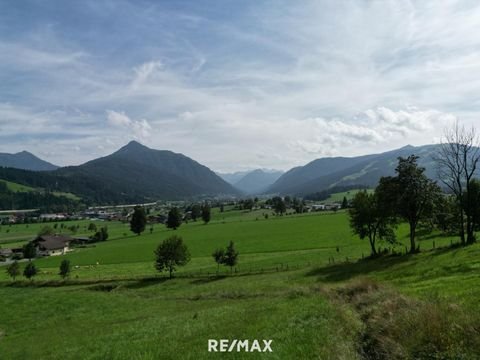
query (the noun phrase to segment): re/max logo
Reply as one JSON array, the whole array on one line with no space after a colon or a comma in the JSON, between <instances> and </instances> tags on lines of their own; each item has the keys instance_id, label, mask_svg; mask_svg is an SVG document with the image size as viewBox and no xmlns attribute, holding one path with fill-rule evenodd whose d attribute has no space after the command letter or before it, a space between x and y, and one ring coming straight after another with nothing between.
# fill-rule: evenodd
<instances>
[{"instance_id":1,"label":"re/max logo","mask_svg":"<svg viewBox=\"0 0 480 360\"><path fill-rule=\"evenodd\" d=\"M211 352L273 352L271 345L274 340L262 340L262 345L259 340L254 340L250 342L249 340L241 340L233 339L235 340L222 339L218 340L212 339L208 339L208 351Z\"/></svg>"}]
</instances>

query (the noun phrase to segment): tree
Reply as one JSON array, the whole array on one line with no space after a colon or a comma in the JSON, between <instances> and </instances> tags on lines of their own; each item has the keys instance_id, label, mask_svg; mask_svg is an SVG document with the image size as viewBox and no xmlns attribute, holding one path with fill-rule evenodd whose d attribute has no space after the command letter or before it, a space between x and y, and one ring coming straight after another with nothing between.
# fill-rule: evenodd
<instances>
[{"instance_id":1,"label":"tree","mask_svg":"<svg viewBox=\"0 0 480 360\"><path fill-rule=\"evenodd\" d=\"M172 207L169 212L166 223L167 228L170 228L176 230L181 224L181 215L179 209L176 207Z\"/></svg>"},{"instance_id":2,"label":"tree","mask_svg":"<svg viewBox=\"0 0 480 360\"><path fill-rule=\"evenodd\" d=\"M399 157L398 167L394 171L398 174L394 177L382 177L377 188L383 194L382 201L384 208L390 207L399 217L406 221L409 225L410 253L415 253L417 249L415 240L417 227L422 220L432 216L437 199L441 196L441 191L437 184L428 178L424 173L425 169L417 166L418 156L412 155L406 158Z\"/></svg>"},{"instance_id":3,"label":"tree","mask_svg":"<svg viewBox=\"0 0 480 360\"><path fill-rule=\"evenodd\" d=\"M16 278L19 274L20 276L20 268L19 264L15 259L15 261L8 265L6 269L7 274L15 281Z\"/></svg>"},{"instance_id":4,"label":"tree","mask_svg":"<svg viewBox=\"0 0 480 360\"><path fill-rule=\"evenodd\" d=\"M464 201L467 210L464 210L470 214L473 228L473 231L478 231L480 227L480 180L472 179L470 186L468 200L466 198Z\"/></svg>"},{"instance_id":5,"label":"tree","mask_svg":"<svg viewBox=\"0 0 480 360\"><path fill-rule=\"evenodd\" d=\"M272 199L272 205L275 212L275 213L280 214L282 214L286 212L286 207L285 203L281 197L277 196L273 198Z\"/></svg>"},{"instance_id":6,"label":"tree","mask_svg":"<svg viewBox=\"0 0 480 360\"><path fill-rule=\"evenodd\" d=\"M33 278L37 273L38 271L35 265L30 260L30 263L29 261L24 269L23 274L27 279L33 279Z\"/></svg>"},{"instance_id":7,"label":"tree","mask_svg":"<svg viewBox=\"0 0 480 360\"><path fill-rule=\"evenodd\" d=\"M243 209L252 211L255 204L254 200L250 198L251 199L245 199L243 202Z\"/></svg>"},{"instance_id":8,"label":"tree","mask_svg":"<svg viewBox=\"0 0 480 360\"><path fill-rule=\"evenodd\" d=\"M445 131L444 138L439 153L435 158L437 165L437 175L440 180L454 195L457 202L459 221L459 234L462 245L468 245L475 242L475 227L473 210L472 205L472 181L476 173L480 157L480 151L478 138L475 128L466 129L464 126L460 127L457 121L453 127Z\"/></svg>"},{"instance_id":9,"label":"tree","mask_svg":"<svg viewBox=\"0 0 480 360\"><path fill-rule=\"evenodd\" d=\"M173 235L162 242L158 247L155 252L156 258L155 263L155 267L159 272L165 271L169 271L169 277L172 278L177 266L183 266L187 264L190 260L190 254L188 250L181 237Z\"/></svg>"},{"instance_id":10,"label":"tree","mask_svg":"<svg viewBox=\"0 0 480 360\"><path fill-rule=\"evenodd\" d=\"M100 242L105 241L107 240L109 236L108 231L108 227L106 226L104 226L91 237L94 242Z\"/></svg>"},{"instance_id":11,"label":"tree","mask_svg":"<svg viewBox=\"0 0 480 360\"><path fill-rule=\"evenodd\" d=\"M31 259L35 258L37 254L37 250L35 245L32 241L28 243L23 247L23 254L24 258Z\"/></svg>"},{"instance_id":12,"label":"tree","mask_svg":"<svg viewBox=\"0 0 480 360\"><path fill-rule=\"evenodd\" d=\"M138 235L140 235L145 229L147 221L144 207L136 206L134 209L130 223L130 228L132 232Z\"/></svg>"},{"instance_id":13,"label":"tree","mask_svg":"<svg viewBox=\"0 0 480 360\"><path fill-rule=\"evenodd\" d=\"M302 213L304 212L305 208L305 204L304 200L294 197L293 200L293 207L295 211L297 214Z\"/></svg>"},{"instance_id":14,"label":"tree","mask_svg":"<svg viewBox=\"0 0 480 360\"><path fill-rule=\"evenodd\" d=\"M207 204L205 204L202 208L202 212L201 217L202 215L202 220L203 220L205 224L208 224L210 222L211 216L211 210L209 205Z\"/></svg>"},{"instance_id":15,"label":"tree","mask_svg":"<svg viewBox=\"0 0 480 360\"><path fill-rule=\"evenodd\" d=\"M68 277L70 275L71 269L70 261L66 259L65 259L61 262L59 270L59 275L64 279Z\"/></svg>"},{"instance_id":16,"label":"tree","mask_svg":"<svg viewBox=\"0 0 480 360\"><path fill-rule=\"evenodd\" d=\"M192 220L196 221L196 220L202 216L202 207L198 204L194 204L191 209L191 214Z\"/></svg>"},{"instance_id":17,"label":"tree","mask_svg":"<svg viewBox=\"0 0 480 360\"><path fill-rule=\"evenodd\" d=\"M88 231L96 232L97 231L97 227L95 223L94 225L93 221L92 223L90 223L88 227Z\"/></svg>"},{"instance_id":18,"label":"tree","mask_svg":"<svg viewBox=\"0 0 480 360\"><path fill-rule=\"evenodd\" d=\"M43 227L41 227L43 228L39 231L38 236L53 235L54 233L54 229L51 227L47 225Z\"/></svg>"},{"instance_id":19,"label":"tree","mask_svg":"<svg viewBox=\"0 0 480 360\"><path fill-rule=\"evenodd\" d=\"M345 195L343 198L343 200L341 206L342 209L344 209L348 208L348 201Z\"/></svg>"},{"instance_id":20,"label":"tree","mask_svg":"<svg viewBox=\"0 0 480 360\"><path fill-rule=\"evenodd\" d=\"M230 242L225 251L224 256L223 264L230 267L232 273L233 267L237 264L238 260L239 252L235 249L233 241L230 241Z\"/></svg>"},{"instance_id":21,"label":"tree","mask_svg":"<svg viewBox=\"0 0 480 360\"><path fill-rule=\"evenodd\" d=\"M368 238L370 244L372 257L377 254L376 244L377 240L386 240L389 242L394 242L395 238L393 230L394 220L392 216L382 208L378 194L374 193L368 193L365 191L359 191L352 200L352 205L348 212L350 219L350 225L354 233L358 235L362 240Z\"/></svg>"},{"instance_id":22,"label":"tree","mask_svg":"<svg viewBox=\"0 0 480 360\"><path fill-rule=\"evenodd\" d=\"M224 263L225 251L224 249L220 248L218 249L217 249L213 252L212 256L217 264L217 275L219 271L219 266Z\"/></svg>"}]
</instances>

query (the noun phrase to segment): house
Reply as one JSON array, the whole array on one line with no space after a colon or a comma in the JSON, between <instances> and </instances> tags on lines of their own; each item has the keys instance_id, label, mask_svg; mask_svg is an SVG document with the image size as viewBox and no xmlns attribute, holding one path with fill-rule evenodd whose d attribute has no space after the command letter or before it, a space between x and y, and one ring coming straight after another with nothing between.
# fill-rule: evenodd
<instances>
[{"instance_id":1,"label":"house","mask_svg":"<svg viewBox=\"0 0 480 360\"><path fill-rule=\"evenodd\" d=\"M13 253L11 249L7 248L0 248L0 262L3 259L7 259L11 257Z\"/></svg>"},{"instance_id":2,"label":"house","mask_svg":"<svg viewBox=\"0 0 480 360\"><path fill-rule=\"evenodd\" d=\"M38 237L32 242L36 245L37 254L40 256L51 256L62 255L68 252L70 244L74 240L70 236L60 235L43 235Z\"/></svg>"}]
</instances>

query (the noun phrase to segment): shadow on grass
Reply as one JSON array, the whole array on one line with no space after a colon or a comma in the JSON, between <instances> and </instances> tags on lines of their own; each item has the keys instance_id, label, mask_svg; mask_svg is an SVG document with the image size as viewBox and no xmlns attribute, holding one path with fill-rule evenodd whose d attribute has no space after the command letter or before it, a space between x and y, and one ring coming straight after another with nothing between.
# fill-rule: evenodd
<instances>
[{"instance_id":1,"label":"shadow on grass","mask_svg":"<svg viewBox=\"0 0 480 360\"><path fill-rule=\"evenodd\" d=\"M308 276L315 276L319 277L319 280L329 282L335 282L347 280L359 275L365 275L372 272L385 270L393 266L407 261L412 258L412 255L394 256L386 256L375 258L368 258L354 262L340 263L314 269L306 274Z\"/></svg>"},{"instance_id":2,"label":"shadow on grass","mask_svg":"<svg viewBox=\"0 0 480 360\"><path fill-rule=\"evenodd\" d=\"M139 289L151 286L159 285L169 280L171 280L167 277L152 277L148 278L145 278L129 283L124 286L124 288L131 289Z\"/></svg>"},{"instance_id":3,"label":"shadow on grass","mask_svg":"<svg viewBox=\"0 0 480 360\"><path fill-rule=\"evenodd\" d=\"M220 275L218 276L203 278L196 279L191 281L191 284L200 285L215 282L226 278L228 277L224 275Z\"/></svg>"}]
</instances>

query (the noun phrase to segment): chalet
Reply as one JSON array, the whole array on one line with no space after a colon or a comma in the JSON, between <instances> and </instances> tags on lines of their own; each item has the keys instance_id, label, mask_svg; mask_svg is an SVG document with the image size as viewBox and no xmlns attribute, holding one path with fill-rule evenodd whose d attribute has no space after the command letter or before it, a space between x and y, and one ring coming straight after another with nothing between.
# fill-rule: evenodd
<instances>
[{"instance_id":1,"label":"chalet","mask_svg":"<svg viewBox=\"0 0 480 360\"><path fill-rule=\"evenodd\" d=\"M70 251L69 247L71 242L74 240L71 237L62 235L43 235L38 237L32 242L35 244L38 256L51 256L62 255Z\"/></svg>"}]
</instances>

